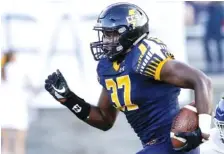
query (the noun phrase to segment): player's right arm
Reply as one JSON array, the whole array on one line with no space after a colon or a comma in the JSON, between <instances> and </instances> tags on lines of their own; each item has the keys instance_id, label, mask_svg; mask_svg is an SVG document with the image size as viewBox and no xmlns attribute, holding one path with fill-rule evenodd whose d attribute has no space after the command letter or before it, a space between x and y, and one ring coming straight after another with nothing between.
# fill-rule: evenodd
<instances>
[{"instance_id":1,"label":"player's right arm","mask_svg":"<svg viewBox=\"0 0 224 154\"><path fill-rule=\"evenodd\" d=\"M99 99L97 107L93 106L91 106L91 108L89 116L85 121L86 122L90 125L94 127L98 128L105 131L110 129L113 125L116 119L118 112L118 110L111 105L109 99L109 97L107 93L106 89L103 88Z\"/></svg>"},{"instance_id":2,"label":"player's right arm","mask_svg":"<svg viewBox=\"0 0 224 154\"><path fill-rule=\"evenodd\" d=\"M50 75L48 77L45 81L45 89L58 101L65 106L72 112L80 119L92 126L102 130L105 131L110 129L113 125L116 119L118 111L110 104L109 97L105 89L103 88L100 96L99 101L97 106L93 106L86 102L71 91L70 90L66 82L66 81L58 69L57 72Z\"/></svg>"}]
</instances>

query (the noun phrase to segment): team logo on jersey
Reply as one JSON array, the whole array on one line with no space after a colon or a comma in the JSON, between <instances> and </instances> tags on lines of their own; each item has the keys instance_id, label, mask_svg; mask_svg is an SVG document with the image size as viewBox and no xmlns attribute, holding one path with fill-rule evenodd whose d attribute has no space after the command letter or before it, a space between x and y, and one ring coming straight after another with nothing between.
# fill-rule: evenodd
<instances>
[{"instance_id":1,"label":"team logo on jersey","mask_svg":"<svg viewBox=\"0 0 224 154\"><path fill-rule=\"evenodd\" d=\"M119 72L121 72L125 71L125 66L121 66L123 67L120 67Z\"/></svg>"}]
</instances>

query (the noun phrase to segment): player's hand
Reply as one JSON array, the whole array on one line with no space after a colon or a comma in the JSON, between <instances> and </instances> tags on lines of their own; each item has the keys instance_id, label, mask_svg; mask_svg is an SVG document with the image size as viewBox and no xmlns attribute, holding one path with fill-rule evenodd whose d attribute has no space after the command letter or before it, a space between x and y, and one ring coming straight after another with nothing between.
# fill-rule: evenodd
<instances>
[{"instance_id":1,"label":"player's hand","mask_svg":"<svg viewBox=\"0 0 224 154\"><path fill-rule=\"evenodd\" d=\"M48 77L45 81L45 89L58 101L62 103L66 101L69 96L71 91L70 90L65 79L64 78L61 72L57 69L57 71L48 76Z\"/></svg>"},{"instance_id":2,"label":"player's hand","mask_svg":"<svg viewBox=\"0 0 224 154\"><path fill-rule=\"evenodd\" d=\"M203 135L200 129L199 127L198 129L192 132L183 132L175 134L175 136L183 138L187 140L185 146L182 147L174 150L178 151L182 151L187 152L198 147L203 141L203 139L207 139L206 140L208 139L206 135L205 137L204 133Z\"/></svg>"}]
</instances>

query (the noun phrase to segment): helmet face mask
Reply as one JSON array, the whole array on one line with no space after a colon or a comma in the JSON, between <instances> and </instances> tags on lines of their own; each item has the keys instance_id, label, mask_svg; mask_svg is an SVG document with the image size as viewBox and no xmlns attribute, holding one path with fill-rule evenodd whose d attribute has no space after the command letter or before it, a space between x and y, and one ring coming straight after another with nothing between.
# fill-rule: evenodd
<instances>
[{"instance_id":1,"label":"helmet face mask","mask_svg":"<svg viewBox=\"0 0 224 154\"><path fill-rule=\"evenodd\" d=\"M99 60L102 59L107 58L112 61L116 60L122 55L126 54L127 49L131 48L134 42L144 34L148 32L148 18L146 14L138 7L132 4L126 3L115 3L106 8L104 11L102 11L93 30L98 31L98 41L90 43L90 47L95 60Z\"/></svg>"},{"instance_id":2,"label":"helmet face mask","mask_svg":"<svg viewBox=\"0 0 224 154\"><path fill-rule=\"evenodd\" d=\"M224 143L224 107L223 109L224 105L224 100L223 100L221 101L220 101L219 105L217 105L215 113L214 121L215 125L219 132L220 136L222 142Z\"/></svg>"},{"instance_id":3,"label":"helmet face mask","mask_svg":"<svg viewBox=\"0 0 224 154\"><path fill-rule=\"evenodd\" d=\"M220 137L223 143L224 143L224 121L220 121L215 118L214 121L216 127L219 131Z\"/></svg>"},{"instance_id":4,"label":"helmet face mask","mask_svg":"<svg viewBox=\"0 0 224 154\"><path fill-rule=\"evenodd\" d=\"M98 42L95 42L91 43L91 46L92 54L96 56L94 56L95 60L103 59L104 58L108 58L113 61L116 57L119 54L123 51L123 47L122 46L119 42L119 40L123 32L123 31L119 30L124 28L110 28L112 29L104 28L100 28L98 27L94 30L98 31ZM95 49L95 50L92 49L96 48Z\"/></svg>"}]
</instances>

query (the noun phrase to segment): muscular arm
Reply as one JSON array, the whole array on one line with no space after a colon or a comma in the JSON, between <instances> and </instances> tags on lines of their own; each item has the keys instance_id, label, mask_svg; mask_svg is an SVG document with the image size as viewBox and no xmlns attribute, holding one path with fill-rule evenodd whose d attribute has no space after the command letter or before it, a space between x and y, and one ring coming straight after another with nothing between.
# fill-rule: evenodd
<instances>
[{"instance_id":1,"label":"muscular arm","mask_svg":"<svg viewBox=\"0 0 224 154\"><path fill-rule=\"evenodd\" d=\"M195 100L197 109L199 114L210 114L211 116L212 110L212 88L210 79L202 72L196 69L175 60L173 55L167 50L166 45L155 39L151 38L147 41L143 42L149 46L148 48L142 47L145 44L140 44L138 48L140 49L141 53L137 59L137 63L134 68L136 72L154 79L161 81L183 88L193 89L195 93Z\"/></svg>"},{"instance_id":2,"label":"muscular arm","mask_svg":"<svg viewBox=\"0 0 224 154\"><path fill-rule=\"evenodd\" d=\"M65 79L62 74L58 69L56 72L54 72L50 75L48 77L45 81L45 89L58 101L63 105L65 106L81 120L85 121L87 123L92 126L105 131L111 128L113 125L117 115L117 111L110 103L109 97L106 90L104 88L102 91L100 97L99 102L97 107L91 105L83 99L78 96L70 90Z\"/></svg>"},{"instance_id":3,"label":"muscular arm","mask_svg":"<svg viewBox=\"0 0 224 154\"><path fill-rule=\"evenodd\" d=\"M160 80L177 86L183 88L193 89L195 93L195 97L196 107L198 111L199 114L203 114L203 113L212 115L212 87L210 79L202 72L187 65L182 63L175 60L168 60L164 65L161 71L160 76Z\"/></svg>"},{"instance_id":4,"label":"muscular arm","mask_svg":"<svg viewBox=\"0 0 224 154\"><path fill-rule=\"evenodd\" d=\"M108 95L105 89L102 89L102 91L99 99L98 106L91 106L91 109L89 117L85 122L92 126L105 131L110 129L113 125L116 119L118 112L114 107L110 104Z\"/></svg>"}]
</instances>

